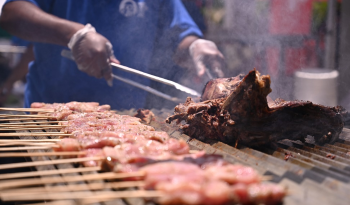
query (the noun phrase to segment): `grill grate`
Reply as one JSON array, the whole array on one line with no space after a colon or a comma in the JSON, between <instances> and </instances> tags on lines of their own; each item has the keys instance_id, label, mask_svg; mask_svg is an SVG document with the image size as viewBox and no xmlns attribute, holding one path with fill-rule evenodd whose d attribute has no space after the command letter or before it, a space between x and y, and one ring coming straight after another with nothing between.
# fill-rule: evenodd
<instances>
[{"instance_id":1,"label":"grill grate","mask_svg":"<svg viewBox=\"0 0 350 205\"><path fill-rule=\"evenodd\" d=\"M193 139L186 135L182 134L176 125L169 125L164 122L165 118L171 114L171 110L151 110L156 116L156 120L151 122L151 126L158 130L166 131L171 136L178 139L184 139L190 145L191 149L204 150L210 154L222 154L226 160L232 163L239 163L250 166L257 170L260 174L264 175L273 176L271 181L287 187L290 193L285 199L283 204L288 205L313 204L349 204L350 198L350 157L350 129L344 128L339 140L333 144L326 144L323 146L314 145L311 137L305 144L298 141L284 140L277 142L274 146L259 148L259 150L241 146L237 149L221 142L212 141L208 142L203 142ZM150 205L154 203L144 201L140 199L124 199L101 203L100 204L135 205ZM59 169L78 166L75 164L66 164L53 166L37 167L37 170ZM48 157L32 157L32 161L49 160L54 158ZM134 110L126 110L117 114L123 114L132 115L137 112ZM55 184L51 186L62 186L63 189L69 184ZM80 175L89 174L91 173L76 173ZM89 182L83 182L87 187ZM68 203L73 201L63 201L63 203ZM34 137L38 139L47 137ZM98 182L104 183L102 180Z\"/></svg>"},{"instance_id":2,"label":"grill grate","mask_svg":"<svg viewBox=\"0 0 350 205\"><path fill-rule=\"evenodd\" d=\"M285 198L284 205L317 204L349 204L350 196L350 129L344 128L339 140L333 144L326 144L322 146L313 145L312 138L305 143L298 141L285 140L279 141L276 145L269 147L259 148L259 150L241 146L237 149L221 142L201 142L195 139L191 139L179 131L176 126L171 125L167 128L169 133L172 137L185 139L194 149L201 149L205 150L209 153L223 154L227 160L233 163L239 163L250 166L254 168L264 175L274 176L272 181L282 185L287 186L291 194ZM152 110L158 118L164 119L172 112L164 110L160 111ZM156 123L151 125L162 130L162 125L157 125Z\"/></svg>"}]
</instances>

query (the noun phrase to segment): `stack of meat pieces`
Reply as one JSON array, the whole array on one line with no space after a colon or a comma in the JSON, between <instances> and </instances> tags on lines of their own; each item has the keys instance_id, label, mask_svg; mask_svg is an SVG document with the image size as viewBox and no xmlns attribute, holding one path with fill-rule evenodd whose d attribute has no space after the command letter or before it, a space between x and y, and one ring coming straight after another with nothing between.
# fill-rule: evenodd
<instances>
[{"instance_id":1,"label":"stack of meat pieces","mask_svg":"<svg viewBox=\"0 0 350 205\"><path fill-rule=\"evenodd\" d=\"M221 163L206 163L200 167L194 164L183 162L165 162L146 166L139 170L146 172L145 185L145 189L152 189L159 190L165 193L165 197L160 198L160 203L167 204L204 204L208 205L219 204L275 204L281 202L285 194L285 190L278 186L271 184L260 184L261 178L252 168L236 165Z\"/></svg>"},{"instance_id":2,"label":"stack of meat pieces","mask_svg":"<svg viewBox=\"0 0 350 205\"><path fill-rule=\"evenodd\" d=\"M185 121L181 126L185 134L201 140L212 139L219 140L235 146L240 143L250 146L257 146L284 139L299 140L304 141L308 134L313 136L317 144L329 143L336 142L343 127L343 117L347 112L341 107L327 107L307 101L285 101L281 99L271 100L266 96L271 92L270 85L270 76L261 76L258 71L254 70L244 77L242 75L232 78L216 79L208 83L205 88L202 97L202 102L195 103L189 97L186 102L175 107L174 115L169 117L166 122L170 123L175 120L179 123Z\"/></svg>"},{"instance_id":3,"label":"stack of meat pieces","mask_svg":"<svg viewBox=\"0 0 350 205\"><path fill-rule=\"evenodd\" d=\"M153 127L141 124L139 118L121 115L106 111L94 112L87 113L77 113L66 116L67 122L62 123L64 132L73 134L70 138L65 138L58 142L55 151L82 151L86 153L80 157L100 156L105 159L101 161L89 161L84 163L85 166L101 166L106 170L111 170L117 172L130 172L141 171L145 173L145 177L137 178L145 181L145 186L140 189L161 191L165 195L157 200L162 204L227 204L231 203L250 204L273 204L280 203L286 194L286 189L273 184L261 183L262 178L256 171L249 167L229 164L219 155L207 155L203 151L191 153L188 144L184 141L171 138L165 131L155 131Z\"/></svg>"},{"instance_id":4,"label":"stack of meat pieces","mask_svg":"<svg viewBox=\"0 0 350 205\"><path fill-rule=\"evenodd\" d=\"M74 102L64 103L52 103L54 104L40 103L36 102L31 104L31 108L35 108L52 109L55 111L51 113L37 113L40 115L50 116L52 120L66 120L68 116L74 113L79 112L77 113L88 112L99 112L110 111L110 106L108 105L101 105L100 107L99 103L95 102L87 102L81 103L83 102L78 102L72 101Z\"/></svg>"}]
</instances>

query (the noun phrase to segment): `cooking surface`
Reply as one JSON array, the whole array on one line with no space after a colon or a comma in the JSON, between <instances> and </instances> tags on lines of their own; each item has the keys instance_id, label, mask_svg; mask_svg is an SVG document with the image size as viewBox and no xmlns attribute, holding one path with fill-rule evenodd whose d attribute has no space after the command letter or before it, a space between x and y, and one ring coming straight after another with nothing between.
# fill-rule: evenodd
<instances>
[{"instance_id":1,"label":"cooking surface","mask_svg":"<svg viewBox=\"0 0 350 205\"><path fill-rule=\"evenodd\" d=\"M221 142L212 142L204 143L195 139L190 139L190 137L181 133L175 124L168 125L163 122L166 117L173 112L169 110L152 110L156 116L156 122L152 122L151 126L168 132L172 137L185 139L190 145L192 149L206 150L207 154L215 153L224 155L226 160L233 163L239 163L250 166L257 170L261 174L274 177L271 181L288 187L290 195L285 198L284 205L305 204L348 204L350 197L350 186L349 182L350 178L350 152L350 135L350 129L344 128L338 141L334 144L326 144L323 146L317 146L312 144L312 138L310 138L309 143L302 144L301 142L287 140L279 141L276 146L271 146L274 148L264 148L258 150L241 146L237 149ZM126 111L122 114L130 114L134 111Z\"/></svg>"},{"instance_id":2,"label":"cooking surface","mask_svg":"<svg viewBox=\"0 0 350 205\"><path fill-rule=\"evenodd\" d=\"M239 163L250 166L257 170L261 175L267 175L272 177L272 181L287 187L290 193L284 200L284 205L309 204L347 204L350 199L350 187L349 183L350 179L350 149L350 129L344 128L339 140L333 144L326 144L323 146L317 146L312 143L312 138L303 144L298 141L283 140L268 148L261 148L258 150L239 146L238 149L220 142L210 142L204 143L183 134L174 123L170 125L165 123L165 118L173 112L169 110L151 110L156 116L156 120L152 121L150 125L156 129L168 132L172 137L185 139L193 149L204 150L209 154L223 154L226 160L233 163ZM101 204L135 205L151 204L140 199L125 199ZM76 164L64 164L60 165L38 166L36 170L47 170L78 167ZM32 161L38 161L54 159L54 157L32 157ZM117 113L120 114L135 115L136 110L127 110ZM66 189L68 184L59 183L49 186L61 186ZM66 174L64 176L69 175L90 174L94 172L86 172L82 173ZM47 137L34 137L38 139ZM101 179L98 183L104 183ZM87 182L81 183L86 185Z\"/></svg>"}]
</instances>

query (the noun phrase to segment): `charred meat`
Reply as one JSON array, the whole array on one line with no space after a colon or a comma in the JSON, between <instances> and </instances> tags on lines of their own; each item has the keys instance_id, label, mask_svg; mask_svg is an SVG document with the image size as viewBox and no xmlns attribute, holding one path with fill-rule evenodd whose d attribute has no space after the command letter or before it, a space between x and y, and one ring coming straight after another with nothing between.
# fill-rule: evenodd
<instances>
[{"instance_id":1,"label":"charred meat","mask_svg":"<svg viewBox=\"0 0 350 205\"><path fill-rule=\"evenodd\" d=\"M153 121L155 120L155 116L153 112L151 110L145 109L138 109L137 112L138 113L133 116L139 118L146 124L150 124L152 120Z\"/></svg>"},{"instance_id":2,"label":"charred meat","mask_svg":"<svg viewBox=\"0 0 350 205\"><path fill-rule=\"evenodd\" d=\"M270 77L266 75L262 75L256 70L252 70L242 80L240 76L233 78L221 79L222 84L218 83L208 83L204 91L202 98L204 101L197 103L193 102L191 98L187 98L186 102L175 107L174 115L168 117L166 121L170 123L175 120L179 123L185 121L181 126L185 134L201 140L211 139L218 140L235 145L239 143L251 146L256 146L283 139L300 140L304 141L307 135L314 136L316 143L321 144L328 142L333 142L338 138L343 126L343 117L346 112L342 107L329 107L317 104L307 101L286 101L279 99L272 101L266 96L271 92L270 83ZM219 90L219 94L215 93Z\"/></svg>"}]
</instances>

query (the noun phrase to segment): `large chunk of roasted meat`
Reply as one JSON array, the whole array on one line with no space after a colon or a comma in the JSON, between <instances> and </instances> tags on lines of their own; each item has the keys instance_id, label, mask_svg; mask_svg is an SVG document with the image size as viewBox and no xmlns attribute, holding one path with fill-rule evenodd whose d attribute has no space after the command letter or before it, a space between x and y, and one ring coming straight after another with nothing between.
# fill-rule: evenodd
<instances>
[{"instance_id":1,"label":"large chunk of roasted meat","mask_svg":"<svg viewBox=\"0 0 350 205\"><path fill-rule=\"evenodd\" d=\"M219 140L234 145L238 142L246 145L253 146L264 144L274 141L285 139L298 140L303 140L309 135L314 136L316 144L322 144L328 142L333 142L338 138L343 126L343 119L342 115L346 111L341 107L330 107L324 106L307 101L286 101L279 99L272 101L267 99L267 95L271 92L270 83L270 77L266 75L260 76L259 71L253 70L243 78L239 76L232 78L221 79L207 84L202 97L202 102L197 103L193 102L191 98L187 98L186 102L175 107L174 115L168 117L166 121L170 123L175 120L179 123L184 120L187 123L180 125L184 133L190 136L201 140L210 139Z\"/></svg>"}]
</instances>

